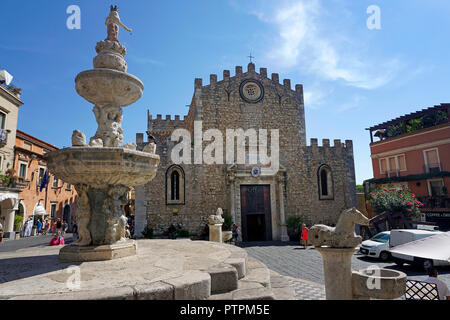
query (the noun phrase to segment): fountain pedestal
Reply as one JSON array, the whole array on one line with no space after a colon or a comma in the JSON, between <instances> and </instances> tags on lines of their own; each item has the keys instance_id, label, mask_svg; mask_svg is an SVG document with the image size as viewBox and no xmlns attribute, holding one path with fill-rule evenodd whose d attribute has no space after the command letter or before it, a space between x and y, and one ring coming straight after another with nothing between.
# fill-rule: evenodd
<instances>
[{"instance_id":1,"label":"fountain pedestal","mask_svg":"<svg viewBox=\"0 0 450 320\"><path fill-rule=\"evenodd\" d=\"M325 280L326 300L350 300L353 298L352 287L352 276L351 259L356 250L355 248L340 248L316 247L315 249L320 252L323 258L324 276Z\"/></svg>"}]
</instances>

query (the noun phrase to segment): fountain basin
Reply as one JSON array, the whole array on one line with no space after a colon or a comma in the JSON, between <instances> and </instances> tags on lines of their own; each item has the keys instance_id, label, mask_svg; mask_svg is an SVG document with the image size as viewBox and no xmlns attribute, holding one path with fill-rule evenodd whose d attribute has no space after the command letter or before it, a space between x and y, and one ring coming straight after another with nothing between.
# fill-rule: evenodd
<instances>
[{"instance_id":1,"label":"fountain basin","mask_svg":"<svg viewBox=\"0 0 450 320\"><path fill-rule=\"evenodd\" d=\"M144 87L143 83L136 77L128 73L111 69L105 69L100 68L81 72L75 79L77 93L85 99L93 104L98 105L113 104L121 107L130 105L141 98Z\"/></svg>"},{"instance_id":2,"label":"fountain basin","mask_svg":"<svg viewBox=\"0 0 450 320\"><path fill-rule=\"evenodd\" d=\"M84 184L96 188L103 188L109 185L137 186L146 184L155 177L159 160L159 155L123 148L91 147L71 147L52 152L45 155L48 165L49 171L60 179L73 185L80 184Z\"/></svg>"},{"instance_id":3,"label":"fountain basin","mask_svg":"<svg viewBox=\"0 0 450 320\"><path fill-rule=\"evenodd\" d=\"M395 299L404 295L406 290L407 275L402 272L394 270L381 268L383 269L369 270L371 269L355 270L352 271L352 281L353 297L362 299L366 298L383 299Z\"/></svg>"}]
</instances>

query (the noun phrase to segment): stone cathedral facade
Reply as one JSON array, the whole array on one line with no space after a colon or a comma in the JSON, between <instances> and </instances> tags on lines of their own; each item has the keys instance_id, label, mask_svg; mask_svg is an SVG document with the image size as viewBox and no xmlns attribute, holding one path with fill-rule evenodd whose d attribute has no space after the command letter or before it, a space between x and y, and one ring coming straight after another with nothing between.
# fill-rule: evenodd
<instances>
[{"instance_id":1,"label":"stone cathedral facade","mask_svg":"<svg viewBox=\"0 0 450 320\"><path fill-rule=\"evenodd\" d=\"M138 133L136 140L138 150L142 150L148 142L154 142L161 160L156 177L147 185L136 188L135 211L135 229L138 237L146 224L154 229L155 234L161 234L173 223L179 223L192 234L199 234L207 222L207 217L215 213L218 207L231 216L239 228L239 238L244 241L287 240L286 221L289 216L299 216L309 225L317 223L334 224L343 209L356 206L355 174L352 141L346 139L344 144L338 139L330 146L330 140L324 139L319 147L317 139L311 139L309 145L306 141L303 85L297 84L293 89L288 78L280 84L278 74L274 73L269 78L265 67L256 72L254 63L249 63L246 73L237 65L234 77L227 69L223 73L223 78L219 81L216 75L211 75L209 84L204 85L201 79L195 79L194 91L188 114L184 118L158 115L154 117L148 113L148 129L146 142L143 133ZM191 153L194 154L194 123L201 120L203 132L209 129L219 129L223 134L224 153L226 129L267 129L270 155L271 140L270 130L279 129L279 170L270 174L260 174L263 165L227 163L224 155L224 164L176 164L172 162L171 151L178 142L171 141L171 135L175 129L183 128L189 131L192 137ZM250 142L246 140L245 150L250 152ZM203 142L203 149L209 143Z\"/></svg>"}]
</instances>

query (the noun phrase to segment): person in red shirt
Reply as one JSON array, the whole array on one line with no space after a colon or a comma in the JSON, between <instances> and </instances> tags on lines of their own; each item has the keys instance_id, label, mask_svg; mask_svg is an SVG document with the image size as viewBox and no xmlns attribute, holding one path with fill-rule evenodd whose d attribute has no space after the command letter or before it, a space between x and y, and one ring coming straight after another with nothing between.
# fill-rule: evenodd
<instances>
[{"instance_id":1,"label":"person in red shirt","mask_svg":"<svg viewBox=\"0 0 450 320\"><path fill-rule=\"evenodd\" d=\"M64 239L65 238L61 236L61 231L58 230L54 236L51 240L49 244L51 246L59 245L63 245L65 244Z\"/></svg>"},{"instance_id":2,"label":"person in red shirt","mask_svg":"<svg viewBox=\"0 0 450 320\"><path fill-rule=\"evenodd\" d=\"M307 249L308 245L308 241L307 239L308 227L307 229L306 224L302 224L301 237L301 239L305 249Z\"/></svg>"}]
</instances>

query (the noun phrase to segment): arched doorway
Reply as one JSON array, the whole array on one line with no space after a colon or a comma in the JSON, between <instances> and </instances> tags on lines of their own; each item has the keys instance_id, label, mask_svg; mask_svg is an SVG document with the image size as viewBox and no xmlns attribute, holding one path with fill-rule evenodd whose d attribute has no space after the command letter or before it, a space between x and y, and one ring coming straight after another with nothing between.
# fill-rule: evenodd
<instances>
[{"instance_id":1,"label":"arched doorway","mask_svg":"<svg viewBox=\"0 0 450 320\"><path fill-rule=\"evenodd\" d=\"M67 223L69 227L70 230L71 226L71 208L70 204L66 204L64 207L63 212L63 221L65 220Z\"/></svg>"}]
</instances>

